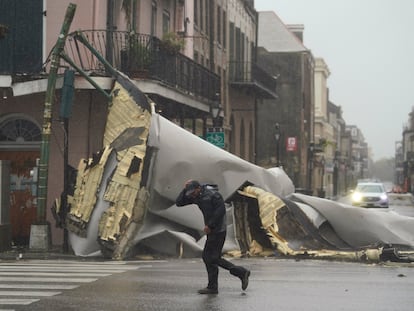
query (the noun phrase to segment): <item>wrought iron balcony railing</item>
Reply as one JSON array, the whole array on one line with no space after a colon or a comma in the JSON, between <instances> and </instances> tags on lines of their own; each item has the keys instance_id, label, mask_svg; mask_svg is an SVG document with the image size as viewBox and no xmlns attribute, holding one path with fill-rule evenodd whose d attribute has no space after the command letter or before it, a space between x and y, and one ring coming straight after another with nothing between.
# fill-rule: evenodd
<instances>
[{"instance_id":1,"label":"wrought iron balcony railing","mask_svg":"<svg viewBox=\"0 0 414 311\"><path fill-rule=\"evenodd\" d=\"M217 95L220 89L220 77L177 51L174 46L168 45L154 36L125 32L99 30L81 31L81 33L91 45L115 68L123 72L133 78L142 78L156 80L160 81L173 88L177 88L184 92L193 96L213 102L217 102ZM108 74L103 66L96 57L77 40L77 33L73 33L68 38L65 50L66 54L81 68L92 75L104 76L108 76Z\"/></svg>"},{"instance_id":2,"label":"wrought iron balcony railing","mask_svg":"<svg viewBox=\"0 0 414 311\"><path fill-rule=\"evenodd\" d=\"M256 64L251 62L244 62L231 61L229 64L229 82L236 85L243 85L254 88L265 97L272 98L277 97L276 92L276 78L270 75Z\"/></svg>"},{"instance_id":3,"label":"wrought iron balcony railing","mask_svg":"<svg viewBox=\"0 0 414 311\"><path fill-rule=\"evenodd\" d=\"M412 162L414 162L414 152L412 151L407 151L406 154L406 160Z\"/></svg>"}]
</instances>

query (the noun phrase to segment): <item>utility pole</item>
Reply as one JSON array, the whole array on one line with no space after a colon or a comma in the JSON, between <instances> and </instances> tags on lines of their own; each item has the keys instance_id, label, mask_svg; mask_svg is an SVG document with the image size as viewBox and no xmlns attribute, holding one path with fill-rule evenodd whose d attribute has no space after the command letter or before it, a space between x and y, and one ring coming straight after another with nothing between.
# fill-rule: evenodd
<instances>
[{"instance_id":1,"label":"utility pole","mask_svg":"<svg viewBox=\"0 0 414 311\"><path fill-rule=\"evenodd\" d=\"M63 229L63 253L69 253L69 248L68 231L66 227L66 216L68 212L68 206L67 197L69 193L69 170L68 157L69 135L69 120L71 113L71 109L73 104L75 71L74 70L66 69L64 75L64 80L62 89L60 113L59 116L63 126L64 134L64 158L63 165L64 175L63 192L61 196L61 207L59 213L60 215L61 225Z\"/></svg>"},{"instance_id":2,"label":"utility pole","mask_svg":"<svg viewBox=\"0 0 414 311\"><path fill-rule=\"evenodd\" d=\"M51 132L52 112L53 101L55 94L56 82L58 70L60 63L60 55L64 48L66 40L76 9L76 5L71 3L67 8L63 24L57 41L52 52L51 62L45 99L44 108L41 149L40 153L39 174L37 206L37 216L36 223L31 225L30 242L30 248L48 250L50 243L50 227L46 220L46 212L48 179L49 149Z\"/></svg>"},{"instance_id":3,"label":"utility pole","mask_svg":"<svg viewBox=\"0 0 414 311\"><path fill-rule=\"evenodd\" d=\"M312 178L313 173L314 155L314 143L312 140L309 144L308 153L308 193L309 195L313 195L313 191Z\"/></svg>"},{"instance_id":4,"label":"utility pole","mask_svg":"<svg viewBox=\"0 0 414 311\"><path fill-rule=\"evenodd\" d=\"M333 181L333 194L334 198L336 198L338 194L338 171L339 161L338 157L340 152L339 151L335 151L334 160Z\"/></svg>"},{"instance_id":5,"label":"utility pole","mask_svg":"<svg viewBox=\"0 0 414 311\"><path fill-rule=\"evenodd\" d=\"M276 166L279 167L281 166L280 155L280 140L281 134L280 127L279 123L276 123L275 126L275 131L276 149L276 155L277 159L276 162Z\"/></svg>"}]
</instances>

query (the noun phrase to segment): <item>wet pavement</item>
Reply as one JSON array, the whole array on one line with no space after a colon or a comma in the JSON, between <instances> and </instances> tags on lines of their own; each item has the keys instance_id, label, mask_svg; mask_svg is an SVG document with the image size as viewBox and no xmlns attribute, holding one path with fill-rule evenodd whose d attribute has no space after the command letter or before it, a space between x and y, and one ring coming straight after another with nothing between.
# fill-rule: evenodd
<instances>
[{"instance_id":1,"label":"wet pavement","mask_svg":"<svg viewBox=\"0 0 414 311\"><path fill-rule=\"evenodd\" d=\"M249 288L243 292L240 287L240 281L223 270L219 273L219 295L198 295L197 290L206 286L206 272L200 258L186 259L158 258L163 260L129 260L124 262L106 261L102 257L90 258L83 258L64 253L60 247L54 247L46 252L20 248L0 253L0 268L5 265L19 265L31 267L38 264L45 268L50 265L52 273L76 264L90 263L117 264L135 267L134 269L99 278L87 284L81 284L74 289L64 290L51 297L42 297L29 305L0 305L0 310L74 310L78 311L85 310L181 310L316 310L387 310L411 310L414 303L414 263L390 263L372 264L353 262L284 259L280 257L235 259L232 260L252 270ZM387 211L414 217L414 210L413 206L393 206ZM0 299L7 298L11 291L19 291L14 288L17 282L7 285L2 273L0 279L0 286L12 286L9 290L0 289ZM22 282L27 286L32 286L28 275L27 280ZM40 281L33 286L47 284ZM63 277L59 282L66 283ZM34 298L19 295L24 298Z\"/></svg>"},{"instance_id":2,"label":"wet pavement","mask_svg":"<svg viewBox=\"0 0 414 311\"><path fill-rule=\"evenodd\" d=\"M174 259L158 261L129 261L123 264L135 269L100 277L95 281L80 285L74 289L62 290L59 294L49 297L43 297L27 306L7 306L6 309L35 311L40 310L80 311L117 310L213 310L217 311L226 310L348 310L385 310L412 310L414 299L412 292L414 288L414 265L383 265L341 262L271 258L250 258L246 259L233 259L235 263L241 264L252 270L249 286L245 292L241 290L239 280L221 269L219 277L219 295L200 295L196 291L206 285L206 275L202 261L198 259ZM52 265L58 264L66 268L76 263L71 260L58 260L24 261L18 263L33 264L41 262ZM60 270L58 266L53 268L54 273ZM62 276L60 282L66 282ZM0 261L0 269L4 263ZM30 274L26 282L30 282Z\"/></svg>"}]
</instances>

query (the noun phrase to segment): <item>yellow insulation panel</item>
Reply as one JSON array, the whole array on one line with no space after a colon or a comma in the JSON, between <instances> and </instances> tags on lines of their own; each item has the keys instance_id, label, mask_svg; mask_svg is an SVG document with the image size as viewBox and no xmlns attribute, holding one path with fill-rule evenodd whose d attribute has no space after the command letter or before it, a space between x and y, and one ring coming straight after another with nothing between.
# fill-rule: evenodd
<instances>
[{"instance_id":1,"label":"yellow insulation panel","mask_svg":"<svg viewBox=\"0 0 414 311\"><path fill-rule=\"evenodd\" d=\"M99 187L101 183L102 175L104 170L105 164L111 151L111 148L105 148L99 163L94 166L90 168L86 167L85 161L81 161L78 167L78 175L77 179L76 188L73 199L73 204L69 213L85 222L89 222L90 217L95 205L97 198L97 194Z\"/></svg>"},{"instance_id":2,"label":"yellow insulation panel","mask_svg":"<svg viewBox=\"0 0 414 311\"><path fill-rule=\"evenodd\" d=\"M105 192L104 199L111 202L111 207L102 218L99 230L99 238L104 241L112 241L116 242L122 236L134 213L134 207L136 206L139 194L147 142L149 131L151 115L149 111L144 110L139 106L135 102L125 89L117 83L114 88L113 104L110 109L104 136L104 144L110 144L122 134L126 130L132 128L138 128L142 129L138 138L139 143L123 150L117 150L118 165ZM139 166L138 171L131 173L131 167L135 158L139 159Z\"/></svg>"},{"instance_id":3,"label":"yellow insulation panel","mask_svg":"<svg viewBox=\"0 0 414 311\"><path fill-rule=\"evenodd\" d=\"M302 250L294 250L289 247L288 241L281 236L278 231L277 218L277 213L285 204L281 199L274 195L259 188L253 186L249 186L238 192L248 197L252 197L258 199L259 213L264 228L271 242L277 249L281 253L285 255L294 256L304 255L316 258L358 261L369 261L376 262L380 260L380 256L382 252L382 248L374 248L357 251L342 251L321 249L319 250L306 249ZM269 255L269 250L265 250L254 240L250 246L250 253L258 255Z\"/></svg>"},{"instance_id":4,"label":"yellow insulation panel","mask_svg":"<svg viewBox=\"0 0 414 311\"><path fill-rule=\"evenodd\" d=\"M103 142L105 147L100 162L91 167L85 161L80 162L74 197L71 199L72 204L66 227L77 234L85 236L88 223L97 201L98 192L102 186L105 192L103 199L111 204L101 217L98 229L98 237L106 249L116 249L131 221L141 221L145 213L145 206L142 206L147 196L141 199L139 194L144 195L147 191L141 191L140 187L151 120L151 112L141 108L121 85L116 81L112 94L112 101L109 109ZM109 180L102 183L103 172L112 149L116 154L118 162ZM125 240L123 247L130 244Z\"/></svg>"},{"instance_id":5,"label":"yellow insulation panel","mask_svg":"<svg viewBox=\"0 0 414 311\"><path fill-rule=\"evenodd\" d=\"M150 120L151 116L149 111L145 110L138 106L126 90L118 83L116 82L113 93L117 93L113 98L113 104L110 108L104 137L104 145L108 145L112 142L125 130L132 127L136 127L138 125L143 127L148 130L144 131L140 138L146 141L150 124ZM146 146L146 142L142 145Z\"/></svg>"}]
</instances>

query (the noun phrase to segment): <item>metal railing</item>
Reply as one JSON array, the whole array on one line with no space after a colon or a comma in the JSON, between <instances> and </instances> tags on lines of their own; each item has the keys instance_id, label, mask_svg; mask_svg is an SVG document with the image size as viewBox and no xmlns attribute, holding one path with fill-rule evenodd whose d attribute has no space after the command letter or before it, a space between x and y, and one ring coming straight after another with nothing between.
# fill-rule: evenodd
<instances>
[{"instance_id":1,"label":"metal railing","mask_svg":"<svg viewBox=\"0 0 414 311\"><path fill-rule=\"evenodd\" d=\"M158 80L171 87L180 89L183 92L196 97L200 97L213 102L217 102L217 95L220 90L220 77L172 48L159 39L155 37L148 35L116 31L96 30L80 31L88 41L112 66L133 78L140 78ZM103 76L109 75L103 66L94 55L77 40L78 33L73 33L68 38L65 49L65 53L81 68L92 75Z\"/></svg>"},{"instance_id":2,"label":"metal railing","mask_svg":"<svg viewBox=\"0 0 414 311\"><path fill-rule=\"evenodd\" d=\"M229 64L229 78L230 82L237 83L255 83L260 86L262 86L271 91L276 93L276 79L270 75L255 63L251 62L246 62L231 61Z\"/></svg>"}]
</instances>

